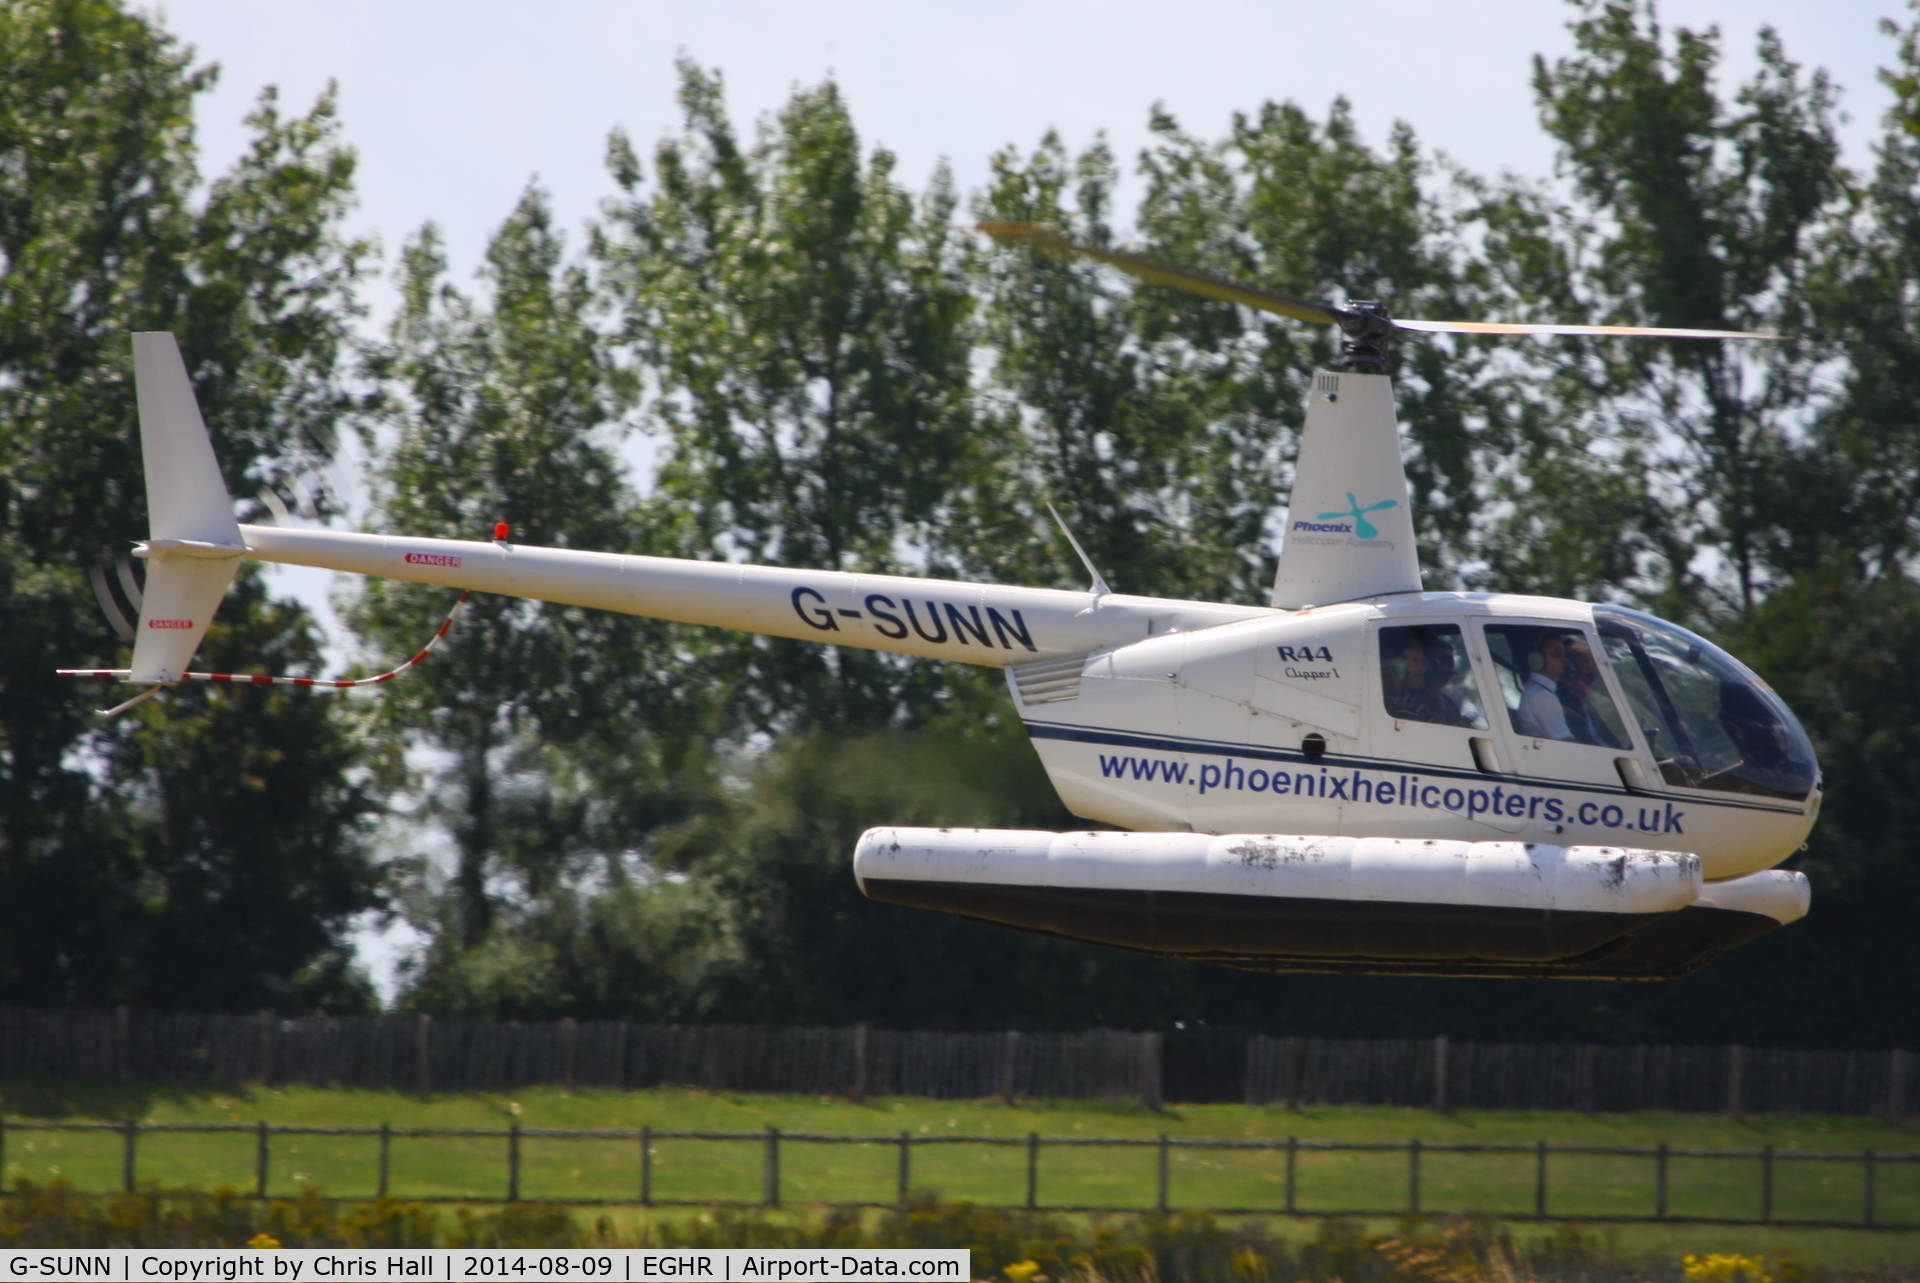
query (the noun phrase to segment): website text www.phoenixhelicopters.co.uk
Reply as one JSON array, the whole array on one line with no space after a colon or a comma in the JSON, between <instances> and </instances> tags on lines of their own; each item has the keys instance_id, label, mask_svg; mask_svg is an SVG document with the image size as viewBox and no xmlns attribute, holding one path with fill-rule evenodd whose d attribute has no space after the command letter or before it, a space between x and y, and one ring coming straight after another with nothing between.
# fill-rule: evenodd
<instances>
[{"instance_id":1,"label":"website text www.phoenixhelicopters.co.uk","mask_svg":"<svg viewBox=\"0 0 1920 1283\"><path fill-rule=\"evenodd\" d=\"M1202 795L1227 790L1454 812L1470 818L1501 817L1653 833L1683 833L1684 812L1669 804L1653 807L1571 800L1555 795L1497 785L1485 788L1426 782L1418 774L1321 767L1304 770L1252 766L1226 758L1223 764L1209 763L1195 767L1187 762L1155 757L1111 755L1099 754L1102 777L1192 786Z\"/></svg>"}]
</instances>

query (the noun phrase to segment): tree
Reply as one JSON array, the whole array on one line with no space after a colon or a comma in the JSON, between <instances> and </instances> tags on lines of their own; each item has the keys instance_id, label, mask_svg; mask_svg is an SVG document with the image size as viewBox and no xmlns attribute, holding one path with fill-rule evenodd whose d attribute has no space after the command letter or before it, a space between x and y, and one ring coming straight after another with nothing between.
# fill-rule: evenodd
<instances>
[{"instance_id":1,"label":"tree","mask_svg":"<svg viewBox=\"0 0 1920 1283\"><path fill-rule=\"evenodd\" d=\"M726 115L720 78L681 62L682 134L657 148L651 189L625 136L609 141L610 166L623 194L610 208L597 248L627 345L644 381L646 422L668 445L651 497L659 549L689 556L841 570L891 571L918 562L937 573L957 560L945 523L970 453L968 296L948 227L953 199L941 171L918 203L893 180L893 156L879 149L864 158L847 108L833 83L797 92L751 147L742 147ZM734 699L734 724L756 730L823 725L857 728L920 720L939 703L942 683L928 667L881 655L777 639L728 637L706 641Z\"/></svg>"},{"instance_id":2,"label":"tree","mask_svg":"<svg viewBox=\"0 0 1920 1283\"><path fill-rule=\"evenodd\" d=\"M672 681L671 642L663 626L622 616L509 598L477 597L439 655L378 706L383 728L396 742L429 745L445 757L430 773L420 817L442 825L456 851L448 897L415 901L438 939L426 970L452 966L488 937L508 886L536 899L588 863L610 861L610 877L621 877L621 859L652 827L700 796L699 769L683 772L683 759L702 761L705 692ZM594 294L583 268L567 264L543 194L531 188L492 240L485 261L490 297L483 307L449 285L435 229L426 227L403 251L402 304L388 344L374 353L369 371L383 389L370 446L379 453L376 512L386 528L433 536L485 536L500 519L530 544L604 550L630 547L640 538L632 495L614 451L619 429L611 371L591 319ZM350 611L350 623L378 655L405 655L431 633L452 601L445 590L370 580Z\"/></svg>"},{"instance_id":3,"label":"tree","mask_svg":"<svg viewBox=\"0 0 1920 1283\"><path fill-rule=\"evenodd\" d=\"M1156 144L1141 159L1150 186L1140 214L1143 234L1161 255L1306 298L1380 301L1399 315L1431 317L1481 316L1491 304L1469 244L1483 230L1484 212L1459 196L1472 180L1423 153L1410 126L1397 123L1379 151L1366 144L1341 98L1319 123L1296 104L1266 102L1256 113L1235 115L1228 136L1212 143L1192 137L1162 112L1155 115ZM1480 559L1470 544L1490 462L1510 446L1499 380L1485 343L1402 335L1389 351L1424 564L1431 583L1452 586ZM1182 342L1204 345L1226 369L1194 364L1188 375L1232 389L1216 415L1215 436L1230 436L1236 424L1268 424L1248 462L1272 479L1231 506L1243 512L1241 538L1256 537L1285 492L1312 369L1338 360L1340 335L1155 290L1136 292L1143 312L1136 325L1177 365Z\"/></svg>"},{"instance_id":4,"label":"tree","mask_svg":"<svg viewBox=\"0 0 1920 1283\"><path fill-rule=\"evenodd\" d=\"M192 160L192 101L213 79L155 23L104 0L12 0L0 5L0 532L10 549L0 580L0 902L0 1001L146 1001L166 1005L354 1003L358 991L323 960L339 953L348 915L373 901L377 884L352 822L365 802L346 781L359 759L325 696L246 701L191 695L104 726L91 715L101 691L49 678L58 663L113 666L117 649L87 589L88 564L144 528L144 492L133 437L130 331L175 330L233 490L244 495L249 474L326 455L332 417L344 403L336 371L352 309L347 293L366 250L336 230L351 193L353 154L338 141L330 92L306 116L284 117L270 89L250 116L252 148L202 195ZM240 777L211 782L175 766L161 746L200 743L216 727L248 736L248 749L286 764L253 776L293 827L268 837L257 812L187 832L181 818ZM225 653L232 663L312 661L308 620L245 583L220 615L225 636L248 639L251 654ZM156 956L207 924L246 911L280 929L235 935L229 948ZM275 851L293 862L274 874L253 864Z\"/></svg>"},{"instance_id":5,"label":"tree","mask_svg":"<svg viewBox=\"0 0 1920 1283\"><path fill-rule=\"evenodd\" d=\"M1622 349L1610 370L1620 426L1675 471L1659 496L1667 513L1656 592L1668 612L1752 611L1769 578L1767 529L1796 424L1807 418L1821 348L1808 338L1808 279L1812 243L1848 193L1833 123L1834 90L1822 72L1804 78L1769 28L1758 38L1759 71L1735 93L1731 111L1713 88L1719 33L1679 29L1668 43L1652 7L1633 0L1586 0L1572 25L1577 53L1549 65L1537 58L1534 79L1544 119L1599 237L1583 283L1608 318L1624 323L1777 332L1783 339L1756 351L1720 343L1661 342ZM1701 547L1716 548L1726 565L1720 584L1706 582L1696 561Z\"/></svg>"},{"instance_id":6,"label":"tree","mask_svg":"<svg viewBox=\"0 0 1920 1283\"><path fill-rule=\"evenodd\" d=\"M1138 334L1132 293L1109 269L1012 245L995 245L980 262L983 334L991 352L993 471L972 489L967 510L974 564L991 575L1019 582L1085 583L1084 573L1053 527L1047 503L1057 506L1100 570L1120 591L1167 595L1264 596L1265 555L1254 543L1265 509L1249 530L1244 520L1247 453L1257 470L1268 452L1257 427L1249 442L1215 431L1210 412L1220 403L1199 378L1180 379ZM1103 143L1071 160L1056 135L1049 134L1028 158L1009 148L994 157L992 183L977 203L982 218L1052 224L1089 243L1107 244L1116 166ZM1256 496L1270 497L1271 484L1263 476L1252 482Z\"/></svg>"},{"instance_id":7,"label":"tree","mask_svg":"<svg viewBox=\"0 0 1920 1283\"><path fill-rule=\"evenodd\" d=\"M1876 167L1849 216L1830 227L1809 282L1814 315L1824 336L1846 360L1838 375L1839 391L1789 457L1791 476L1778 484L1769 550L1770 560L1797 575L1820 573L1839 554L1868 578L1912 574L1920 527L1920 330L1912 300L1912 282L1920 272L1920 92L1920 22L1903 29L1887 22L1885 32L1896 39L1895 64L1880 75L1895 97L1875 149Z\"/></svg>"}]
</instances>

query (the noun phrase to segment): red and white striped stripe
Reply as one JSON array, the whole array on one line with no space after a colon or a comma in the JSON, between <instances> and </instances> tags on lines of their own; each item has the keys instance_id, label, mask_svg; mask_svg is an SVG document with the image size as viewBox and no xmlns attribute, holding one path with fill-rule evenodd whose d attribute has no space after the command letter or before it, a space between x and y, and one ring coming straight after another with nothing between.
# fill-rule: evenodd
<instances>
[{"instance_id":1,"label":"red and white striped stripe","mask_svg":"<svg viewBox=\"0 0 1920 1283\"><path fill-rule=\"evenodd\" d=\"M471 594L463 591L429 642L410 659L391 670L375 676L359 679L318 679L301 677L193 672L182 673L182 679L241 684L273 684L336 689L345 689L385 683L423 662L447 635ZM131 670L125 669L56 669L56 675L82 677L127 677Z\"/></svg>"}]
</instances>

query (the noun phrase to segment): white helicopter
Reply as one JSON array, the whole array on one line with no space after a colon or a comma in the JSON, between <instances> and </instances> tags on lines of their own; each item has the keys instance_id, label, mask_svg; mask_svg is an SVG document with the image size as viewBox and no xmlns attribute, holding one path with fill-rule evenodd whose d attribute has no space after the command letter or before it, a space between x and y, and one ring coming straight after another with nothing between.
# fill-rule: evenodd
<instances>
[{"instance_id":1,"label":"white helicopter","mask_svg":"<svg viewBox=\"0 0 1920 1283\"><path fill-rule=\"evenodd\" d=\"M1773 868L1801 847L1821 804L1820 773L1802 727L1766 684L1723 650L1680 627L1623 607L1501 593L1423 592L1384 345L1394 332L1611 335L1718 340L1771 336L1685 329L1409 321L1371 304L1310 303L1072 242L1034 224L984 224L983 231L1048 251L1086 254L1153 282L1344 330L1344 361L1314 375L1273 595L1266 607L1152 598L1111 592L1096 569L1085 592L519 546L502 524L486 542L238 524L172 335L135 334L136 378L152 533L135 551L149 566L130 668L61 673L116 677L147 688L113 713L182 680L372 684L190 672L187 668L243 556L1005 669L1011 697L1062 800L1073 813L1127 832L875 828L858 841L852 871L868 897L1083 942L1260 970L1650 979L1679 975L1808 910L1805 875Z\"/></svg>"}]
</instances>

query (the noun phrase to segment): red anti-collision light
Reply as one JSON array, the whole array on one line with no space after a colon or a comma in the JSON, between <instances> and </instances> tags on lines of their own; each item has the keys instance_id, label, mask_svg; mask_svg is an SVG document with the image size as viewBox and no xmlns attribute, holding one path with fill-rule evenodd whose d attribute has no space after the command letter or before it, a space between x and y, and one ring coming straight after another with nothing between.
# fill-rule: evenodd
<instances>
[{"instance_id":1,"label":"red anti-collision light","mask_svg":"<svg viewBox=\"0 0 1920 1283\"><path fill-rule=\"evenodd\" d=\"M510 524L503 521L495 523L494 530L494 539L504 541L508 540L510 533Z\"/></svg>"}]
</instances>

